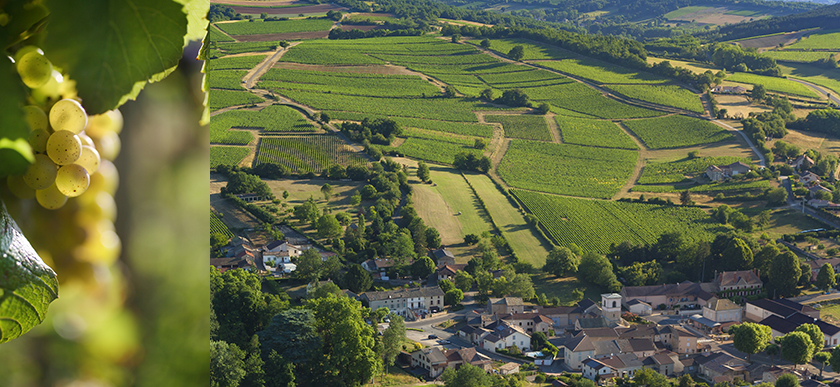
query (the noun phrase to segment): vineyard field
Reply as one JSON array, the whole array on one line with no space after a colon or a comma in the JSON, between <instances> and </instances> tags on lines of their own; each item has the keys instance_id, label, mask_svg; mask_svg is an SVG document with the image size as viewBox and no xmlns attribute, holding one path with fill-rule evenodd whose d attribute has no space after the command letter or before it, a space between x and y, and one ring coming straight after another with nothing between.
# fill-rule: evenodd
<instances>
[{"instance_id":1,"label":"vineyard field","mask_svg":"<svg viewBox=\"0 0 840 387\"><path fill-rule=\"evenodd\" d=\"M511 186L523 189L574 196L600 198L610 198L625 184L632 174L639 155L637 151L589 147L567 144L558 144L524 140L511 140L510 146L498 167L498 174Z\"/></svg>"},{"instance_id":2,"label":"vineyard field","mask_svg":"<svg viewBox=\"0 0 840 387\"><path fill-rule=\"evenodd\" d=\"M771 57L777 61L781 61L805 63L814 62L826 59L830 56L834 55L837 53L813 51L791 51L786 50L782 51L766 51L761 54ZM840 47L836 48L840 51Z\"/></svg>"},{"instance_id":3,"label":"vineyard field","mask_svg":"<svg viewBox=\"0 0 840 387\"><path fill-rule=\"evenodd\" d=\"M613 100L603 96L597 91L577 82L573 82L566 84L539 88L529 89L526 93L533 102L546 102L559 107L577 112L608 119L653 117L663 115L664 113L634 106Z\"/></svg>"},{"instance_id":4,"label":"vineyard field","mask_svg":"<svg viewBox=\"0 0 840 387\"><path fill-rule=\"evenodd\" d=\"M691 159L684 159L666 162L657 162L651 161L646 163L644 170L638 181L639 184L654 184L677 183L688 181L686 175L694 177L701 176L710 165L728 165L739 161L749 165L753 162L749 159L731 156L723 156L721 157L706 157Z\"/></svg>"},{"instance_id":5,"label":"vineyard field","mask_svg":"<svg viewBox=\"0 0 840 387\"><path fill-rule=\"evenodd\" d=\"M228 57L208 60L206 63L206 71L209 72L220 70L249 70L253 68L263 60L267 56L263 55L254 55L250 56Z\"/></svg>"},{"instance_id":6,"label":"vineyard field","mask_svg":"<svg viewBox=\"0 0 840 387\"><path fill-rule=\"evenodd\" d=\"M208 26L208 34L206 40L208 42L234 42L234 39L231 38L224 34L213 25Z\"/></svg>"},{"instance_id":7,"label":"vineyard field","mask_svg":"<svg viewBox=\"0 0 840 387\"><path fill-rule=\"evenodd\" d=\"M793 95L814 98L818 96L809 88L799 83L787 79L746 73L737 73L727 76L726 81L756 85L763 84L767 91Z\"/></svg>"},{"instance_id":8,"label":"vineyard field","mask_svg":"<svg viewBox=\"0 0 840 387\"><path fill-rule=\"evenodd\" d=\"M574 58L574 54L568 51L548 45L531 42L523 39L490 39L490 50L498 52L506 56L514 46L522 46L524 50L523 61L538 60L556 60ZM481 41L477 39L468 42L478 45Z\"/></svg>"},{"instance_id":9,"label":"vineyard field","mask_svg":"<svg viewBox=\"0 0 840 387\"><path fill-rule=\"evenodd\" d=\"M724 129L708 121L679 115L674 115L666 117L623 121L624 125L635 133L651 149L677 148L718 142L732 138L731 134Z\"/></svg>"},{"instance_id":10,"label":"vineyard field","mask_svg":"<svg viewBox=\"0 0 840 387\"><path fill-rule=\"evenodd\" d=\"M472 142L467 144L450 142L421 138L409 137L398 148L387 148L395 150L401 154L414 158L435 162L447 164L453 164L456 153L465 152L473 153L480 157L484 150L475 149Z\"/></svg>"},{"instance_id":11,"label":"vineyard field","mask_svg":"<svg viewBox=\"0 0 840 387\"><path fill-rule=\"evenodd\" d=\"M562 116L557 115L555 119L562 134L564 143L592 146L627 149L634 150L639 148L632 139L614 123L610 121L575 118Z\"/></svg>"},{"instance_id":12,"label":"vineyard field","mask_svg":"<svg viewBox=\"0 0 840 387\"><path fill-rule=\"evenodd\" d=\"M249 153L250 149L246 147L228 146L210 146L210 167L214 168L220 165L225 165L234 166L239 164Z\"/></svg>"},{"instance_id":13,"label":"vineyard field","mask_svg":"<svg viewBox=\"0 0 840 387\"><path fill-rule=\"evenodd\" d=\"M247 91L238 91L214 89L208 92L208 107L211 112L227 107L243 105L254 105L263 101L263 99Z\"/></svg>"},{"instance_id":14,"label":"vineyard field","mask_svg":"<svg viewBox=\"0 0 840 387\"><path fill-rule=\"evenodd\" d=\"M318 129L305 119L301 113L290 107L283 105L271 105L259 111L247 110L234 110L225 112L215 116L211 120L212 124L223 126L227 128L236 127L260 129L267 132L312 132Z\"/></svg>"},{"instance_id":15,"label":"vineyard field","mask_svg":"<svg viewBox=\"0 0 840 387\"><path fill-rule=\"evenodd\" d=\"M539 65L588 80L600 84L649 84L670 82L669 79L645 72L640 72L626 68L613 65L595 59L585 58L578 58L576 59L566 59L558 61L554 61L540 62Z\"/></svg>"},{"instance_id":16,"label":"vineyard field","mask_svg":"<svg viewBox=\"0 0 840 387\"><path fill-rule=\"evenodd\" d=\"M790 49L822 49L835 50L840 49L840 30L828 30L815 33L800 39L798 42L786 47Z\"/></svg>"},{"instance_id":17,"label":"vineyard field","mask_svg":"<svg viewBox=\"0 0 840 387\"><path fill-rule=\"evenodd\" d=\"M487 122L500 123L503 127L505 136L511 138L527 139L545 141L551 141L552 139L545 117L541 115L488 115L484 117Z\"/></svg>"},{"instance_id":18,"label":"vineyard field","mask_svg":"<svg viewBox=\"0 0 840 387\"><path fill-rule=\"evenodd\" d=\"M492 137L493 129L490 125L442 121L405 118L398 118L393 119L404 127L411 127L462 135L488 138Z\"/></svg>"},{"instance_id":19,"label":"vineyard field","mask_svg":"<svg viewBox=\"0 0 840 387\"><path fill-rule=\"evenodd\" d=\"M529 212L533 213L555 241L560 245L568 247L574 244L586 251L591 251L603 254L609 253L611 244L617 244L627 241L634 245L655 243L662 233L680 231L689 242L713 239L715 234L725 231L724 226L712 220L708 214L700 208L611 201L576 199L547 195L528 191L512 190L513 194L524 203Z\"/></svg>"},{"instance_id":20,"label":"vineyard field","mask_svg":"<svg viewBox=\"0 0 840 387\"><path fill-rule=\"evenodd\" d=\"M244 77L247 72L242 70L219 70L215 71L212 71L207 74L205 79L207 88L245 91L245 89L242 85L242 77Z\"/></svg>"},{"instance_id":21,"label":"vineyard field","mask_svg":"<svg viewBox=\"0 0 840 387\"><path fill-rule=\"evenodd\" d=\"M267 42L238 42L222 43L218 45L218 48L223 51L226 55L230 55L251 52L264 52L276 50L279 44L275 41L269 41Z\"/></svg>"},{"instance_id":22,"label":"vineyard field","mask_svg":"<svg viewBox=\"0 0 840 387\"><path fill-rule=\"evenodd\" d=\"M470 137L464 137L448 135L440 132L411 128L404 128L401 137L412 138L418 138L453 143L473 147L475 143L476 138Z\"/></svg>"},{"instance_id":23,"label":"vineyard field","mask_svg":"<svg viewBox=\"0 0 840 387\"><path fill-rule=\"evenodd\" d=\"M212 211L210 211L210 230L211 234L220 234L227 238L233 238L234 235L223 221Z\"/></svg>"},{"instance_id":24,"label":"vineyard field","mask_svg":"<svg viewBox=\"0 0 840 387\"><path fill-rule=\"evenodd\" d=\"M302 32L327 31L333 26L334 21L327 19L301 19L297 20L273 21L245 21L230 23L220 23L215 25L220 29L230 35L253 35Z\"/></svg>"},{"instance_id":25,"label":"vineyard field","mask_svg":"<svg viewBox=\"0 0 840 387\"><path fill-rule=\"evenodd\" d=\"M767 180L754 180L750 181L735 181L697 185L638 185L633 187L630 191L637 192L662 193L675 193L685 191L710 194L720 192L762 191L770 188L769 184Z\"/></svg>"},{"instance_id":26,"label":"vineyard field","mask_svg":"<svg viewBox=\"0 0 840 387\"><path fill-rule=\"evenodd\" d=\"M697 95L686 89L675 85L610 85L606 88L628 97L661 105L674 107L687 110L693 112L703 114L705 111L700 99Z\"/></svg>"},{"instance_id":27,"label":"vineyard field","mask_svg":"<svg viewBox=\"0 0 840 387\"><path fill-rule=\"evenodd\" d=\"M310 135L312 136L292 137L287 136L273 137L265 137L261 139L255 165L266 163L282 165L292 172L303 173L313 172L317 174L335 164L345 166L365 164L368 160L360 153L350 150L346 144L335 136L323 135Z\"/></svg>"},{"instance_id":28,"label":"vineyard field","mask_svg":"<svg viewBox=\"0 0 840 387\"><path fill-rule=\"evenodd\" d=\"M418 76L393 76L341 73L332 73L290 70L272 70L264 76L257 86L261 88L275 90L282 94L287 90L307 91L376 97L420 97L424 95L433 96L441 93L439 88Z\"/></svg>"}]
</instances>

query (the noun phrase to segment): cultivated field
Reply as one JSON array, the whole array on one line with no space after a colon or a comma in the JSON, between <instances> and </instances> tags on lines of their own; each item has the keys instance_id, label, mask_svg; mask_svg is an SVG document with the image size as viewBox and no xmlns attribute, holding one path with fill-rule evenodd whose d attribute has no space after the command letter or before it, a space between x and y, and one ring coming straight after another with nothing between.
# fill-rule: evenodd
<instances>
[{"instance_id":1,"label":"cultivated field","mask_svg":"<svg viewBox=\"0 0 840 387\"><path fill-rule=\"evenodd\" d=\"M215 25L226 33L233 36L244 35L257 35L283 33L291 33L321 31L329 30L335 22L328 19L302 19L300 20L272 21L243 21L231 23L219 23Z\"/></svg>"},{"instance_id":2,"label":"cultivated field","mask_svg":"<svg viewBox=\"0 0 840 387\"><path fill-rule=\"evenodd\" d=\"M282 165L290 171L300 173L319 173L333 165L347 166L352 165L359 165L369 162L367 158L359 153L352 150L342 141L335 136L323 135L312 135L296 137L285 136L277 137L263 137L260 142L256 159L255 165L266 163Z\"/></svg>"},{"instance_id":3,"label":"cultivated field","mask_svg":"<svg viewBox=\"0 0 840 387\"><path fill-rule=\"evenodd\" d=\"M696 177L705 173L706 168L712 165L725 165L734 163L740 161L750 165L752 161L749 159L730 156L722 157L703 157L692 159L687 158L666 162L647 162L643 172L638 182L640 184L651 184L678 183L690 181L691 180L685 176Z\"/></svg>"},{"instance_id":4,"label":"cultivated field","mask_svg":"<svg viewBox=\"0 0 840 387\"><path fill-rule=\"evenodd\" d=\"M673 85L608 85L607 88L627 97L654 103L661 105L674 107L701 114L706 113L698 95L684 88Z\"/></svg>"},{"instance_id":5,"label":"cultivated field","mask_svg":"<svg viewBox=\"0 0 840 387\"><path fill-rule=\"evenodd\" d=\"M652 74L633 70L593 59L585 58L578 58L555 61L540 62L537 64L565 73L583 78L599 84L632 84L636 83L645 84L665 83L671 80Z\"/></svg>"},{"instance_id":6,"label":"cultivated field","mask_svg":"<svg viewBox=\"0 0 840 387\"><path fill-rule=\"evenodd\" d=\"M806 50L813 49L832 50L836 51L840 50L840 30L825 30L804 36L795 43L787 47L789 49L802 49Z\"/></svg>"},{"instance_id":7,"label":"cultivated field","mask_svg":"<svg viewBox=\"0 0 840 387\"><path fill-rule=\"evenodd\" d=\"M214 168L220 165L225 165L234 166L239 164L249 153L250 149L246 147L228 146L210 146L210 168Z\"/></svg>"},{"instance_id":8,"label":"cultivated field","mask_svg":"<svg viewBox=\"0 0 840 387\"><path fill-rule=\"evenodd\" d=\"M220 234L227 238L232 238L234 235L221 219L217 216L215 212L210 211L210 230L211 234Z\"/></svg>"},{"instance_id":9,"label":"cultivated field","mask_svg":"<svg viewBox=\"0 0 840 387\"><path fill-rule=\"evenodd\" d=\"M724 129L708 121L679 115L673 115L666 117L624 121L624 125L642 139L647 146L652 149L674 148L719 142L731 138L731 134Z\"/></svg>"},{"instance_id":10,"label":"cultivated field","mask_svg":"<svg viewBox=\"0 0 840 387\"><path fill-rule=\"evenodd\" d=\"M815 98L818 96L809 88L796 82L782 78L772 77L746 73L738 73L727 76L726 81L733 82L755 85L763 84L767 91L806 97Z\"/></svg>"},{"instance_id":11,"label":"cultivated field","mask_svg":"<svg viewBox=\"0 0 840 387\"><path fill-rule=\"evenodd\" d=\"M242 106L255 105L265 100L249 92L245 91L224 90L220 89L213 89L208 92L208 107L211 112L228 107L237 106Z\"/></svg>"},{"instance_id":12,"label":"cultivated field","mask_svg":"<svg viewBox=\"0 0 840 387\"><path fill-rule=\"evenodd\" d=\"M551 141L551 135L545 117L541 115L487 115L484 119L488 122L499 123L503 126L505 137L514 138L547 141Z\"/></svg>"},{"instance_id":13,"label":"cultivated field","mask_svg":"<svg viewBox=\"0 0 840 387\"><path fill-rule=\"evenodd\" d=\"M558 115L555 119L562 134L564 143L593 146L604 147L638 150L638 145L617 125L611 121L575 118Z\"/></svg>"}]
</instances>

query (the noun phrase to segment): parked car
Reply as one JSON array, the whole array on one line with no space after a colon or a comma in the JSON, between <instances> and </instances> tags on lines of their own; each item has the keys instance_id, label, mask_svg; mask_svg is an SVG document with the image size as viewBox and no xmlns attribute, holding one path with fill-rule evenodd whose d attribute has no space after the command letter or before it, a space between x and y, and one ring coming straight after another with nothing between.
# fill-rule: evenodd
<instances>
[{"instance_id":1,"label":"parked car","mask_svg":"<svg viewBox=\"0 0 840 387\"><path fill-rule=\"evenodd\" d=\"M439 340L438 343L442 345L448 344L452 343L448 340L444 340L446 339L442 340Z\"/></svg>"},{"instance_id":2,"label":"parked car","mask_svg":"<svg viewBox=\"0 0 840 387\"><path fill-rule=\"evenodd\" d=\"M440 312L440 307L436 306L431 306L430 308L430 312L432 313L436 313Z\"/></svg>"},{"instance_id":3,"label":"parked car","mask_svg":"<svg viewBox=\"0 0 840 387\"><path fill-rule=\"evenodd\" d=\"M436 339L439 337L433 334L429 334L431 335L428 335L428 339Z\"/></svg>"},{"instance_id":4,"label":"parked car","mask_svg":"<svg viewBox=\"0 0 840 387\"><path fill-rule=\"evenodd\" d=\"M385 318L383 321L386 323L390 323L390 319L389 318Z\"/></svg>"}]
</instances>

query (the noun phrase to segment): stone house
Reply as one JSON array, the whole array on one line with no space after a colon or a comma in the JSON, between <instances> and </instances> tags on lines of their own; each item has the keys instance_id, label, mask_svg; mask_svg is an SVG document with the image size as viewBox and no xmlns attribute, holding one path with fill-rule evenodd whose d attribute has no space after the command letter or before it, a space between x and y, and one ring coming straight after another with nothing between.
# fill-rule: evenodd
<instances>
[{"instance_id":1,"label":"stone house","mask_svg":"<svg viewBox=\"0 0 840 387\"><path fill-rule=\"evenodd\" d=\"M728 299L723 299L713 298L707 305L703 306L702 316L712 321L720 323L732 321L741 322L743 315L743 307L740 306Z\"/></svg>"}]
</instances>

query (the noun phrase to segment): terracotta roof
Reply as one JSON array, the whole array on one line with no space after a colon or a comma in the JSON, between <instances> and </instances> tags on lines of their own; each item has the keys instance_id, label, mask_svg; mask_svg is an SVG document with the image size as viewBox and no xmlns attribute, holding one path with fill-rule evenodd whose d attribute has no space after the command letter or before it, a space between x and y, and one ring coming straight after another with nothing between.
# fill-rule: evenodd
<instances>
[{"instance_id":1,"label":"terracotta roof","mask_svg":"<svg viewBox=\"0 0 840 387\"><path fill-rule=\"evenodd\" d=\"M719 311L727 310L740 309L741 307L730 300L725 298L723 299L713 299L706 307L712 310Z\"/></svg>"},{"instance_id":2,"label":"terracotta roof","mask_svg":"<svg viewBox=\"0 0 840 387\"><path fill-rule=\"evenodd\" d=\"M763 283L757 274L752 270L746 270L742 271L728 271L719 273L715 281L721 286L749 285L762 285Z\"/></svg>"},{"instance_id":3,"label":"terracotta roof","mask_svg":"<svg viewBox=\"0 0 840 387\"><path fill-rule=\"evenodd\" d=\"M453 265L443 265L437 268L436 272L438 275L451 276L456 275L457 271L463 270L468 265L464 264L455 264Z\"/></svg>"},{"instance_id":4,"label":"terracotta roof","mask_svg":"<svg viewBox=\"0 0 840 387\"><path fill-rule=\"evenodd\" d=\"M498 305L504 305L513 306L524 305L522 298L518 297L506 297L502 298L490 298L489 300L491 304Z\"/></svg>"},{"instance_id":5,"label":"terracotta roof","mask_svg":"<svg viewBox=\"0 0 840 387\"><path fill-rule=\"evenodd\" d=\"M703 293L709 294L707 292L703 291L699 284L688 281L678 284L669 284L649 286L627 286L622 289L628 299L638 297L665 295L672 295L676 296L683 295L695 295L699 296Z\"/></svg>"}]
</instances>

